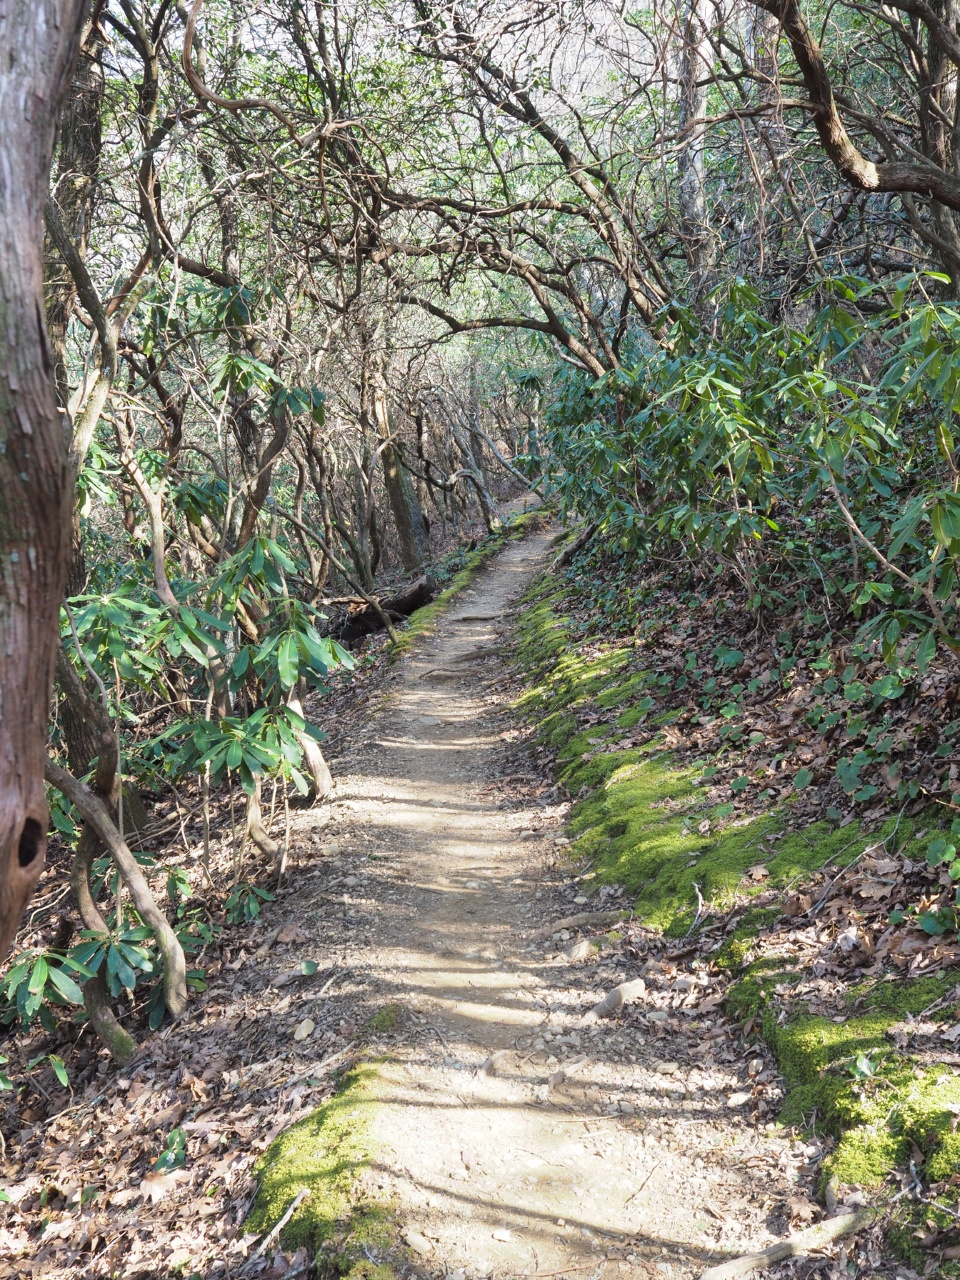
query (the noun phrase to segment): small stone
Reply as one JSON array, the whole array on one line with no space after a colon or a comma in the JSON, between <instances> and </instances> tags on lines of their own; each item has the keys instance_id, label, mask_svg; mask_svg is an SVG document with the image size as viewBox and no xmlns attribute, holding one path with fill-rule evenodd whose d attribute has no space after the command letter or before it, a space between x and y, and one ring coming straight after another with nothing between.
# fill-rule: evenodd
<instances>
[{"instance_id":1,"label":"small stone","mask_svg":"<svg viewBox=\"0 0 960 1280\"><path fill-rule=\"evenodd\" d=\"M302 1020L295 1029L294 1036L295 1041L300 1042L304 1041L312 1035L315 1029L315 1022L309 1017Z\"/></svg>"},{"instance_id":2,"label":"small stone","mask_svg":"<svg viewBox=\"0 0 960 1280\"><path fill-rule=\"evenodd\" d=\"M487 1077L496 1077L498 1072L509 1066L512 1056L510 1050L498 1050L491 1054L478 1069L478 1074Z\"/></svg>"},{"instance_id":3,"label":"small stone","mask_svg":"<svg viewBox=\"0 0 960 1280\"><path fill-rule=\"evenodd\" d=\"M589 903L589 899L584 895L578 895L573 900L575 905L585 905Z\"/></svg>"},{"instance_id":4,"label":"small stone","mask_svg":"<svg viewBox=\"0 0 960 1280\"><path fill-rule=\"evenodd\" d=\"M510 1229L501 1228L499 1229L495 1229L492 1233L492 1238L502 1242L508 1242L512 1239L512 1235Z\"/></svg>"},{"instance_id":5,"label":"small stone","mask_svg":"<svg viewBox=\"0 0 960 1280\"><path fill-rule=\"evenodd\" d=\"M581 940L563 952L563 957L568 960L575 961L586 959L595 953L598 949L595 943L590 940Z\"/></svg>"},{"instance_id":6,"label":"small stone","mask_svg":"<svg viewBox=\"0 0 960 1280\"><path fill-rule=\"evenodd\" d=\"M749 1092L735 1092L728 1097L727 1102L728 1107L735 1108L742 1106L751 1100L752 1094Z\"/></svg>"},{"instance_id":7,"label":"small stone","mask_svg":"<svg viewBox=\"0 0 960 1280\"><path fill-rule=\"evenodd\" d=\"M658 1022L664 1022L668 1021L670 1016L668 1012L663 1010L652 1010L647 1013L646 1016L649 1021Z\"/></svg>"},{"instance_id":8,"label":"small stone","mask_svg":"<svg viewBox=\"0 0 960 1280\"><path fill-rule=\"evenodd\" d=\"M350 888L357 887L361 882L358 877L351 875L344 878L343 882L344 886Z\"/></svg>"},{"instance_id":9,"label":"small stone","mask_svg":"<svg viewBox=\"0 0 960 1280\"><path fill-rule=\"evenodd\" d=\"M418 1254L425 1255L431 1253L434 1245L420 1232L413 1228L405 1230L403 1237L406 1244Z\"/></svg>"},{"instance_id":10,"label":"small stone","mask_svg":"<svg viewBox=\"0 0 960 1280\"><path fill-rule=\"evenodd\" d=\"M656 1064L656 1068L661 1074L672 1075L677 1074L680 1070L680 1065L675 1062L668 1062L660 1062Z\"/></svg>"}]
</instances>

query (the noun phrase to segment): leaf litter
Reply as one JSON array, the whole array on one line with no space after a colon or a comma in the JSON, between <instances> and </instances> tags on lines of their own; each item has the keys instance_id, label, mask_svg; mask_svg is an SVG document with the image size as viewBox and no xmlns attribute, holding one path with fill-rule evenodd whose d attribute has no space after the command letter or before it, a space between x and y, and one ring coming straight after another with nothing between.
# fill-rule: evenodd
<instances>
[{"instance_id":1,"label":"leaf litter","mask_svg":"<svg viewBox=\"0 0 960 1280\"><path fill-rule=\"evenodd\" d=\"M0 1208L0 1276L142 1280L177 1269L214 1275L274 1277L308 1274L312 1259L273 1244L265 1254L242 1224L255 1192L254 1164L276 1135L332 1095L337 1073L351 1064L371 1037L363 1028L380 997L375 983L361 981L381 890L403 895L406 885L390 850L358 842L349 803L338 806L334 843L304 822L295 829L290 880L260 920L222 935L205 956L209 984L182 1022L146 1038L130 1068L115 1072L81 1031L70 1062L72 1089L64 1090L46 1077L29 1080L19 1113L9 1105L3 1115L8 1203ZM768 1238L808 1224L823 1213L813 1196L827 1144L813 1137L770 1130L784 1088L770 1055L748 1027L732 1025L722 1014L727 977L703 960L718 936L736 929L740 911L763 904L755 893L702 931L693 945L671 943L634 921L619 925L617 938L574 958L567 945L587 926L570 908L588 903L564 853L568 799L556 783L551 754L532 745L528 731L503 718L500 776L476 787L519 818L517 833L537 839L515 881L532 966L519 987L542 1012L542 1021L503 1064L507 1078L523 1068L541 1072L533 1103L577 1124L581 1145L612 1153L609 1124L635 1135L640 1157L624 1207L636 1201L665 1161L686 1159L688 1212L700 1215L708 1254L737 1252L759 1231ZM891 906L930 882L927 873L879 850L863 857L858 880L834 868L804 883L768 932L819 972L797 996L824 1010L836 1009L839 984L887 960L909 973L955 962L955 943L883 927ZM766 1271L772 1277L888 1274L879 1233L873 1229L814 1258L792 1259ZM695 1275L699 1268L679 1250L660 1260L628 1233L595 1256L599 1274ZM370 704L379 698L375 679L370 693L352 703L349 688L337 693L343 716L341 767L362 751ZM931 1039L960 1040L960 1025L909 1019L892 1032L918 1051ZM434 1033L415 1015L401 1031L377 1036L377 1043L435 1043ZM616 886L602 887L605 925L630 904ZM626 984L632 993L587 1027L582 1019ZM161 1162L175 1132L183 1133L182 1149L169 1169ZM503 706L511 682L495 675L490 704ZM750 1121L731 1130L729 1116L742 1111ZM745 1183L730 1177L731 1155Z\"/></svg>"}]
</instances>

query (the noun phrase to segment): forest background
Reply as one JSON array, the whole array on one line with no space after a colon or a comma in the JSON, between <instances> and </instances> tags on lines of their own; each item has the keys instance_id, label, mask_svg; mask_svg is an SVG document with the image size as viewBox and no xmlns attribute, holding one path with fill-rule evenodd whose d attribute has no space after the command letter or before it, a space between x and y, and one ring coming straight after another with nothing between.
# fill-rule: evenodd
<instances>
[{"instance_id":1,"label":"forest background","mask_svg":"<svg viewBox=\"0 0 960 1280\"><path fill-rule=\"evenodd\" d=\"M8 1022L51 1032L81 1006L120 1063L135 1051L126 1014L151 1027L182 1011L216 921L253 919L268 893L244 869L244 838L281 868L283 840L264 818L331 786L321 747L329 698L343 672L375 662L411 612L459 569L466 549L498 528L497 502L532 482L564 519L581 519L579 588L587 602L579 637L633 635L652 583L679 585L675 607L739 620L712 624L713 667L687 663L679 677L730 723L718 737L734 813L787 796L836 822L960 803L957 696L960 469L954 423L960 396L960 15L951 3L649 3L308 4L105 0L78 23L79 55L65 99L44 213L44 306L57 394L52 473L77 478L75 499L25 514L15 447L1 466L8 523L1 599L24 643L4 654L4 698L44 685L44 656L58 637L52 723L39 699L58 868L77 908L34 921L5 976ZM779 676L807 671L820 690L802 740L771 757L765 737L737 727L737 699L768 684L730 686L752 642L779 653ZM45 841L23 727L4 715L2 757L19 780L4 811L4 850L21 905L39 873ZM946 835L931 844L925 882L904 909L930 939L957 935L956 848ZM152 850L179 829L201 852L156 891ZM20 15L37 69L51 58L42 5ZM5 251L29 257L37 228L11 220ZM13 382L0 410L8 443L22 430ZM15 319L30 310L9 269L3 303ZM22 590L29 545L49 569ZM228 867L212 853L229 809Z\"/></svg>"}]
</instances>

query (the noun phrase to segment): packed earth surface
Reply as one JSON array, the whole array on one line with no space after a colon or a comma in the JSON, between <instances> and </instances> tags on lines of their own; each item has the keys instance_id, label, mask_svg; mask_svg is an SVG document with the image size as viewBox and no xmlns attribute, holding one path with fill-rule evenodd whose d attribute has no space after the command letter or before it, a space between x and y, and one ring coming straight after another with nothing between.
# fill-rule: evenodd
<instances>
[{"instance_id":1,"label":"packed earth surface","mask_svg":"<svg viewBox=\"0 0 960 1280\"><path fill-rule=\"evenodd\" d=\"M591 945L576 945L577 930L618 917L579 891L562 832L569 805L552 786L530 787L526 799L510 795L518 776L504 675L523 590L547 561L554 534L548 529L509 545L389 678L379 710L335 764L337 787L322 834L311 833L311 814L303 815L299 835L319 842L317 863L303 874L295 904L300 934L350 983L371 1034L370 1067L355 1099L346 1094L356 1126L362 1127L362 1197L389 1207L394 1230L363 1250L371 1265L397 1259L391 1243L399 1237L418 1271L428 1276L695 1276L714 1263L761 1249L818 1213L807 1195L819 1145L755 1123L743 1108L757 1077L776 1078L761 1049L743 1047L718 1012L719 998L668 958L625 969L622 954L606 964ZM263 1194L275 1222L299 1185L309 1186L311 1156L299 1141L286 1151L282 1137L268 1160ZM290 1219L295 1241L324 1223L324 1209L315 1190ZM607 990L631 982L629 1004L611 1021L590 1013ZM301 1034L312 1036L315 1003L303 992ZM794 1274L795 1262L766 1274Z\"/></svg>"}]
</instances>

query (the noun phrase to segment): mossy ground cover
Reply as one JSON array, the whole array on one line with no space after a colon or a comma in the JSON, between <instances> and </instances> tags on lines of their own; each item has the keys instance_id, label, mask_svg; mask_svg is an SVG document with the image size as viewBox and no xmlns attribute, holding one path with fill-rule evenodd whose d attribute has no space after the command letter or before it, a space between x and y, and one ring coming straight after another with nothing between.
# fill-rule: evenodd
<instances>
[{"instance_id":1,"label":"mossy ground cover","mask_svg":"<svg viewBox=\"0 0 960 1280\"><path fill-rule=\"evenodd\" d=\"M575 799L570 822L571 854L589 863L588 881L626 885L642 923L670 937L687 937L695 924L730 920L719 940L705 944L707 959L730 974L726 1011L764 1036L778 1059L787 1090L782 1121L832 1136L833 1146L823 1168L823 1180L878 1190L915 1160L926 1185L956 1185L960 1179L960 1077L949 1062L899 1049L890 1030L935 1007L934 1019L958 1021L960 998L950 998L960 974L951 968L930 977L908 978L889 970L847 988L844 1010L825 1013L801 994L808 958L780 945L784 897L855 865L872 849L895 850L898 858L922 863L934 829L929 811L908 818L902 812L879 822L796 821L789 799L752 812L718 800L710 759L679 758L670 748L669 726L683 708L656 698L659 678L642 646L624 638L607 644L582 640L565 612L566 598L548 579L535 586L524 610L520 659L527 679L519 710L538 725L538 739L555 751L560 778ZM909 1245L910 1229L902 1233L901 1246Z\"/></svg>"},{"instance_id":2,"label":"mossy ground cover","mask_svg":"<svg viewBox=\"0 0 960 1280\"><path fill-rule=\"evenodd\" d=\"M256 1171L260 1186L245 1226L252 1232L268 1232L280 1221L301 1192L307 1193L279 1234L283 1246L290 1251L304 1247L317 1257L319 1273L326 1276L346 1276L353 1280L390 1280L394 1273L389 1263L373 1261L396 1249L396 1228L389 1206L367 1201L362 1194L362 1174L374 1155L371 1133L371 1111L376 1106L378 1070L376 1062L357 1066L343 1076L333 1097L277 1137L262 1157Z\"/></svg>"}]
</instances>

